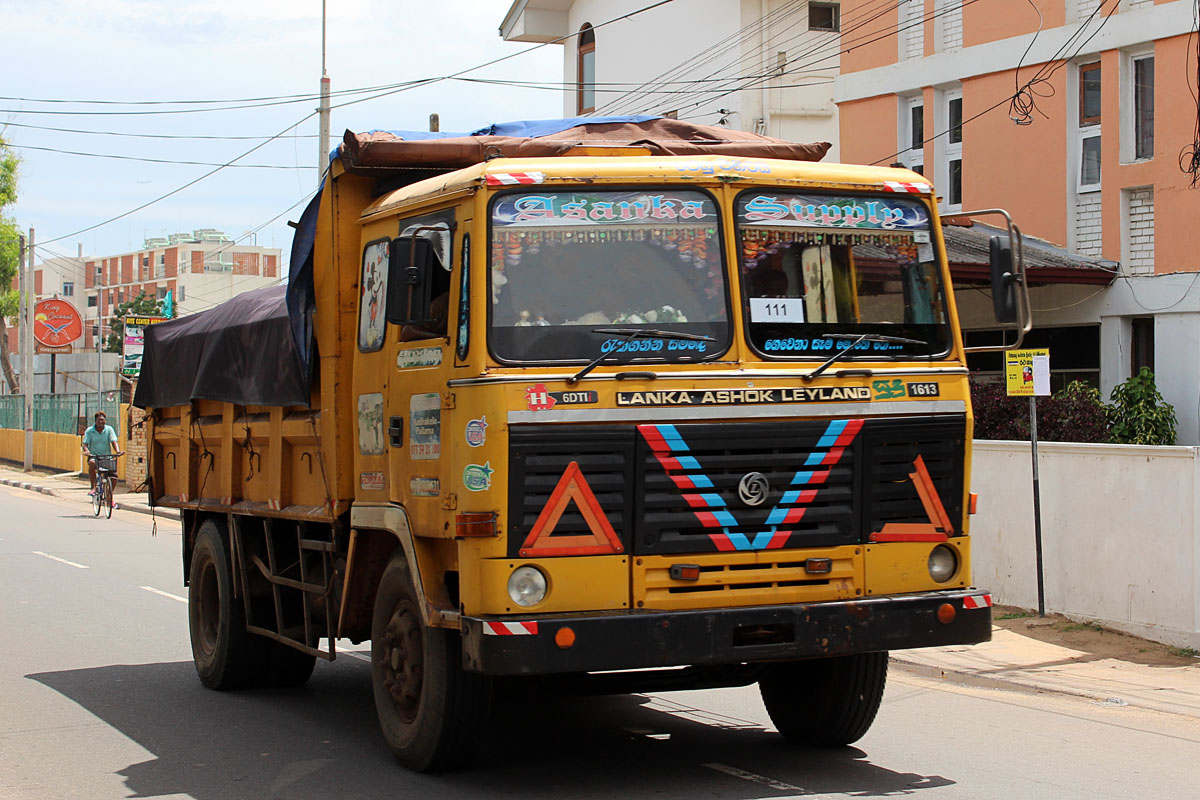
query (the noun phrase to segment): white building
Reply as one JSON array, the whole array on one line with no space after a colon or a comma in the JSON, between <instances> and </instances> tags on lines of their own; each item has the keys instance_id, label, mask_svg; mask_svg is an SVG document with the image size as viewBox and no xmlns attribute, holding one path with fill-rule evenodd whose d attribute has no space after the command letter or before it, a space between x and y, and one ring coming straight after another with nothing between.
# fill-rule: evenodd
<instances>
[{"instance_id":1,"label":"white building","mask_svg":"<svg viewBox=\"0 0 1200 800\"><path fill-rule=\"evenodd\" d=\"M148 239L141 250L107 257L87 259L84 263L84 298L77 299L76 304L85 318L83 348L94 348L93 329L98 310L105 320L104 327L108 328L108 319L119 304L133 299L143 292L149 297L162 299L171 291L177 317L203 311L245 291L279 283L281 279L281 249L236 243L223 232L212 229L199 229L189 233L178 233L165 238Z\"/></svg>"},{"instance_id":2,"label":"white building","mask_svg":"<svg viewBox=\"0 0 1200 800\"><path fill-rule=\"evenodd\" d=\"M514 0L499 29L504 40L528 42L559 42L563 44L563 116L648 114L673 117L703 124L722 124L792 141L827 141L835 143L826 160L838 161L838 121L832 86L838 73L841 19L839 2L784 0L693 0L671 3L623 18L648 5L640 0Z\"/></svg>"}]
</instances>

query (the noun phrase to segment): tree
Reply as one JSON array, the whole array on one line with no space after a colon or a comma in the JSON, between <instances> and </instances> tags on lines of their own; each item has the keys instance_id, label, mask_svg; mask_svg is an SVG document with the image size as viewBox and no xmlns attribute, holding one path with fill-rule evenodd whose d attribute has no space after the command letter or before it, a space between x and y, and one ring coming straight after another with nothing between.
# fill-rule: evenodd
<instances>
[{"instance_id":1,"label":"tree","mask_svg":"<svg viewBox=\"0 0 1200 800\"><path fill-rule=\"evenodd\" d=\"M150 316L163 316L163 306L162 301L148 296L143 292L132 299L119 304L114 310L109 334L106 340L105 352L122 353L124 341L124 318L131 316L135 317Z\"/></svg>"},{"instance_id":2,"label":"tree","mask_svg":"<svg viewBox=\"0 0 1200 800\"><path fill-rule=\"evenodd\" d=\"M20 258L19 236L20 232L15 221L3 213L3 209L15 202L17 196L16 189L19 160L8 146L4 139L0 137L0 368L11 392L16 393L19 389L18 381L13 373L8 346L7 318L18 315L18 291L11 288L18 271Z\"/></svg>"},{"instance_id":3,"label":"tree","mask_svg":"<svg viewBox=\"0 0 1200 800\"><path fill-rule=\"evenodd\" d=\"M1113 389L1111 397L1112 403L1109 410L1110 427L1110 441L1124 444L1175 445L1176 429L1176 418L1173 406L1165 401L1156 386L1153 373L1147 367L1141 367L1139 373Z\"/></svg>"}]
</instances>

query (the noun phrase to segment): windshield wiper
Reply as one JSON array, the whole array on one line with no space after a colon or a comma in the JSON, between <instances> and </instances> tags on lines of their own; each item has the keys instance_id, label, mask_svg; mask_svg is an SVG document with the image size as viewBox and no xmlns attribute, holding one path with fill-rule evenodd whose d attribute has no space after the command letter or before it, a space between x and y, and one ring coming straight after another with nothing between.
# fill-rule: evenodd
<instances>
[{"instance_id":1,"label":"windshield wiper","mask_svg":"<svg viewBox=\"0 0 1200 800\"><path fill-rule=\"evenodd\" d=\"M915 344L920 345L929 344L925 341L908 338L868 333L864 333L855 338L851 343L835 353L831 357L802 378L806 381L811 381L821 374L831 365L862 342L867 341L900 344ZM821 334L819 338L842 338L842 334Z\"/></svg>"},{"instance_id":2,"label":"windshield wiper","mask_svg":"<svg viewBox=\"0 0 1200 800\"><path fill-rule=\"evenodd\" d=\"M618 335L624 335L623 344L639 338L650 337L679 340L685 340L715 342L715 338L709 336L658 329L624 328L612 327L608 328L595 328L591 331L595 333ZM610 353L603 352L565 381L570 385L577 382L610 356Z\"/></svg>"}]
</instances>

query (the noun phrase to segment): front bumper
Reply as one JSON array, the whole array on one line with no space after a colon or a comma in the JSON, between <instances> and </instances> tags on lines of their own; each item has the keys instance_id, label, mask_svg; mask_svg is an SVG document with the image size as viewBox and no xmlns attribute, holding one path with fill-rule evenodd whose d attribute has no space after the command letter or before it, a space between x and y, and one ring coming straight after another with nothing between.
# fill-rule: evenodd
<instances>
[{"instance_id":1,"label":"front bumper","mask_svg":"<svg viewBox=\"0 0 1200 800\"><path fill-rule=\"evenodd\" d=\"M691 665L716 665L846 655L857 653L984 642L991 639L991 599L985 590L964 590L869 598L850 601L670 612L648 611L585 613L568 615L461 619L464 665L467 670L494 675L532 675ZM556 633L566 626L575 633L573 645L563 648L556 643ZM944 623L938 620L938 608L948 603L955 611L954 620Z\"/></svg>"}]
</instances>

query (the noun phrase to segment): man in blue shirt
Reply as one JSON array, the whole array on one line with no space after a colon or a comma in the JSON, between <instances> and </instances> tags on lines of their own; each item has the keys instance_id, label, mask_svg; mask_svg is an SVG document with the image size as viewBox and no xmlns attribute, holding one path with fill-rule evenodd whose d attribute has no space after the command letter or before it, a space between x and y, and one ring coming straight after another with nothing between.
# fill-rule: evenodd
<instances>
[{"instance_id":1,"label":"man in blue shirt","mask_svg":"<svg viewBox=\"0 0 1200 800\"><path fill-rule=\"evenodd\" d=\"M106 415L102 412L97 412L94 417L94 425L88 428L83 435L83 452L88 458L88 469L91 488L89 495L94 494L96 489L96 456L118 456L124 454L116 450L117 438L115 431L112 427L106 425Z\"/></svg>"}]
</instances>

